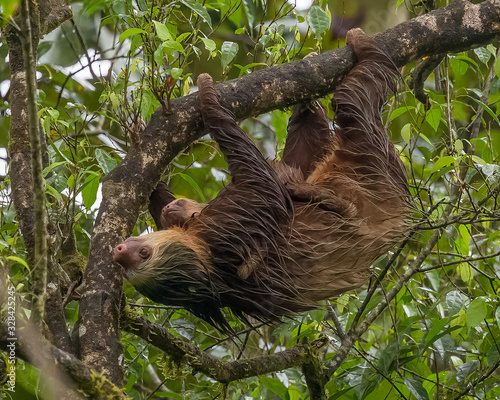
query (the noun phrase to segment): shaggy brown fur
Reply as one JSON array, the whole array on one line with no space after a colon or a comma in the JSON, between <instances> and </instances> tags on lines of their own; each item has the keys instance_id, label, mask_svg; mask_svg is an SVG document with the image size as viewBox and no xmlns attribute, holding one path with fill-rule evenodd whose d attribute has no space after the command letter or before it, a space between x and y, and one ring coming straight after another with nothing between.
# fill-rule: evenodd
<instances>
[{"instance_id":1,"label":"shaggy brown fur","mask_svg":"<svg viewBox=\"0 0 500 400\"><path fill-rule=\"evenodd\" d=\"M239 127L230 113L220 105L218 96L208 75L201 75L198 80L200 104L205 125L225 156L232 176L232 183L193 218L183 217L188 224L136 238L131 238L115 248L113 257L125 267L129 280L140 292L154 300L168 305L180 305L223 330L229 328L220 308L229 307L240 318L250 315L264 321L316 307L319 301L360 286L366 278L368 269L373 261L402 239L407 228L408 188L402 163L386 133L380 117L382 107L390 90L394 89L394 77L397 71L393 63L376 45L375 41L367 37L358 29L348 35L349 44L354 47L358 63L335 92L335 134L331 135L322 109L309 106L298 109L293 117L282 162L267 163L248 137Z\"/></svg>"}]
</instances>

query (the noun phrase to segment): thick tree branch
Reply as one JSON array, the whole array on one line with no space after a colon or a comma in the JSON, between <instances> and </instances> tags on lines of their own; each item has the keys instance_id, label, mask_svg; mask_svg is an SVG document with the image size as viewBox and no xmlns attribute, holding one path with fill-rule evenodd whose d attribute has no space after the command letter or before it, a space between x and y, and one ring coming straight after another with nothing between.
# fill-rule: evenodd
<instances>
[{"instance_id":1,"label":"thick tree branch","mask_svg":"<svg viewBox=\"0 0 500 400\"><path fill-rule=\"evenodd\" d=\"M36 112L35 79L36 51L39 37L54 29L72 15L71 9L59 0L39 3L38 9L35 2L28 2L31 8L30 17L17 15L14 21L4 29L9 47L9 56L11 76L11 122L9 150L11 161L9 172L12 186L12 198L27 251L28 264L32 266L36 263L46 264L43 258L35 255L39 253L46 254L46 250L40 248L46 236L46 228L39 223L35 224L35 208L38 204L38 219L43 221L45 217L43 196L45 189L42 174L42 158L47 158L44 133L40 130ZM57 305L52 297L49 301L52 312L49 315L49 328L55 326L66 327L61 300ZM36 300L43 299L46 285L44 275L45 267L34 269L35 274L41 270L41 278L32 279L38 284L38 289L34 289ZM66 344L63 348L68 349L69 336L65 330L52 333L62 340L55 341L56 345ZM32 56L24 62L21 39L22 35L26 35L25 46L31 45L33 49L24 51ZM25 29L19 32L18 27L22 26L28 21L32 32ZM49 277L56 275L49 267ZM33 315L39 315L43 312L40 310ZM36 241L39 249L35 250ZM34 174L38 180L33 180ZM38 193L38 199L34 198ZM51 262L52 268L55 263Z\"/></svg>"},{"instance_id":2,"label":"thick tree branch","mask_svg":"<svg viewBox=\"0 0 500 400\"><path fill-rule=\"evenodd\" d=\"M40 137L36 98L36 58L34 52L36 48L32 44L32 26L30 21L37 15L34 4L27 0L21 0L21 24L22 30L20 34L26 77L26 86L28 121L28 129L30 138L33 180L33 199L35 218L35 263L32 267L33 281L32 315L34 323L40 326L43 324L47 281L47 243L45 197L45 184L43 176L43 163L42 159L43 147L41 143L44 138Z\"/></svg>"},{"instance_id":3,"label":"thick tree branch","mask_svg":"<svg viewBox=\"0 0 500 400\"><path fill-rule=\"evenodd\" d=\"M309 396L311 400L326 400L327 398L325 387L329 380L329 376L325 373L326 369L319 356L319 347L316 351L316 356L311 356L310 359L302 364L302 371L304 374L307 385L309 392Z\"/></svg>"},{"instance_id":4,"label":"thick tree branch","mask_svg":"<svg viewBox=\"0 0 500 400\"><path fill-rule=\"evenodd\" d=\"M172 113L167 115L158 110L141 136L141 142L130 150L124 161L112 171L102 185L103 201L96 221L87 268L84 279L87 289L82 298L80 312L80 325L84 332L80 337L80 348L83 359L91 367L109 372L117 371L122 351L119 342L118 319L122 277L120 268L112 265L111 248L130 234L140 209L144 205L169 161L190 142L203 135L201 117L197 103L197 95L193 94L172 101ZM221 93L224 105L232 111L239 120L278 108L284 108L305 100L320 97L332 92L353 65L354 57L350 48L343 48L300 61L260 71L216 86ZM449 6L403 23L378 35L377 42L389 53L399 67L422 57L440 53L462 51L491 41L500 31L500 1L489 1L476 5L463 0L456 0ZM119 384L120 372L113 375L112 381ZM98 322L95 315L102 315Z\"/></svg>"},{"instance_id":5,"label":"thick tree branch","mask_svg":"<svg viewBox=\"0 0 500 400\"><path fill-rule=\"evenodd\" d=\"M64 22L69 19L73 16L73 9L62 0L39 0L38 5L40 12L40 36L43 36L51 32L61 25Z\"/></svg>"},{"instance_id":6,"label":"thick tree branch","mask_svg":"<svg viewBox=\"0 0 500 400\"><path fill-rule=\"evenodd\" d=\"M140 337L151 344L166 352L176 364L185 363L192 367L195 372L201 372L223 384L249 377L271 373L306 364L312 364L317 358L318 351L328 343L328 339L323 337L312 342L299 343L292 348L266 356L246 360L223 362L185 341L174 336L165 328L137 315L127 307L123 311L121 322L123 329Z\"/></svg>"}]
</instances>

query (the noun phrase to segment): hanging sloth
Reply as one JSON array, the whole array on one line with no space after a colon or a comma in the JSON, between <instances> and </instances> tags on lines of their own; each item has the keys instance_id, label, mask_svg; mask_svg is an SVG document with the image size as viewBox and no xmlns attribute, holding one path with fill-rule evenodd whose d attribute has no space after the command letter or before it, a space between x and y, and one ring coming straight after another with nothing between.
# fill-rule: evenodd
<instances>
[{"instance_id":1,"label":"hanging sloth","mask_svg":"<svg viewBox=\"0 0 500 400\"><path fill-rule=\"evenodd\" d=\"M232 114L221 105L210 75L204 74L198 77L199 101L205 127L224 154L232 178L231 183L207 204L173 197L163 184L151 196L150 210L157 224L165 229L143 236L129 238L113 250L113 259L123 266L128 279L140 293L159 303L182 306L222 330L230 329L221 309L227 307L243 321L248 315L267 322L317 307L319 301L358 287L365 281L372 263L403 238L408 226L409 193L404 167L382 124L381 112L390 91L395 89L394 78L398 71L391 59L358 28L349 32L347 39L355 52L358 62L336 90L333 105L335 112L334 133L330 128L322 108L314 104L297 105L290 120L286 144L281 161L267 162L249 138L239 127Z\"/></svg>"}]
</instances>

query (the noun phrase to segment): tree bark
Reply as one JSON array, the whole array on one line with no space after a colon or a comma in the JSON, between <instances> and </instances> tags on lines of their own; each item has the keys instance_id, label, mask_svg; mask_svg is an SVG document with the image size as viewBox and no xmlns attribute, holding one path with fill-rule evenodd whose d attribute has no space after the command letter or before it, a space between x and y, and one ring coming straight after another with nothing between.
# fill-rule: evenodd
<instances>
[{"instance_id":1,"label":"tree bark","mask_svg":"<svg viewBox=\"0 0 500 400\"><path fill-rule=\"evenodd\" d=\"M9 174L11 178L12 192L11 196L15 207L26 248L28 265L32 267L42 259L36 256L40 251L35 250L37 239L40 243L47 234L45 226L39 226L39 230L36 234L35 204L39 204L38 218L43 220L45 216L43 199L45 189L42 177L42 165L47 163L46 159L42 162L42 158L47 158L44 133L39 129L39 124L36 112L36 100L34 91L29 101L29 89L35 89L34 76L36 60L36 51L39 38L53 29L72 16L71 7L63 4L61 0L40 0L37 8L36 3L29 1L30 7L34 7L28 22L28 16L21 18L18 14L14 18L15 23L5 27L5 32L9 49L9 56L11 75L11 121L9 150L11 161ZM69 338L65 322L61 296L53 296L45 303L41 301L39 311L32 315L42 315L45 308L48 318L48 326L55 344L65 350L70 350ZM34 290L35 298L43 298L47 283L43 272L41 278L32 279L39 287ZM49 277L51 285L59 290L58 276L54 271L54 257L49 257ZM27 50L32 56L31 60L24 61L21 39L22 34L30 36L24 41L26 45L32 45L32 50ZM31 27L31 35L27 33L29 29L17 30L17 26L23 26L26 21ZM35 172L38 177L37 190L33 190L35 185L33 178ZM32 67L31 71L26 70L25 65ZM35 193L39 194L39 199L35 200ZM31 124L27 116L31 114ZM30 138L30 129L34 129ZM32 156L33 149L37 157ZM36 271L45 270L37 267ZM46 249L41 252L47 254ZM33 138L35 145L31 144Z\"/></svg>"},{"instance_id":2,"label":"tree bark","mask_svg":"<svg viewBox=\"0 0 500 400\"><path fill-rule=\"evenodd\" d=\"M320 372L318 354L320 349L328 344L328 338L324 336L312 342L299 343L293 347L270 355L244 360L224 362L212 356L183 340L174 336L165 328L133 313L129 308L125 308L122 321L125 330L138 336L167 353L176 364L184 363L193 368L194 372L201 372L219 382L226 383L254 376L262 375L306 364L307 371L311 372L310 377L315 373L315 379ZM322 392L319 388L315 393ZM317 395L314 399L321 399Z\"/></svg>"}]
</instances>

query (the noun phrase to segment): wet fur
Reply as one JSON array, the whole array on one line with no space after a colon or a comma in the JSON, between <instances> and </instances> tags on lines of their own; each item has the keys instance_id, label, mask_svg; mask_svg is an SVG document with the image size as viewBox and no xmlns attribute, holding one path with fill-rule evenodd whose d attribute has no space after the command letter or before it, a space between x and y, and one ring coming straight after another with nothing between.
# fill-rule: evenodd
<instances>
[{"instance_id":1,"label":"wet fur","mask_svg":"<svg viewBox=\"0 0 500 400\"><path fill-rule=\"evenodd\" d=\"M407 228L408 187L402 163L387 135L381 120L381 110L390 91L394 89L394 77L397 71L392 61L378 48L373 40L359 34L350 36L359 62L336 90L334 102L336 113L334 136L330 131L322 109L309 105L296 108L291 123L282 162L267 163L247 135L240 129L230 112L223 108L209 76L201 75L198 80L200 104L206 129L218 143L228 163L233 182L184 227L155 233L147 236L158 235L161 250L147 262L159 277L153 288L135 285L145 295L161 303L181 305L223 330L229 327L220 309L229 306L234 314L243 319L248 315L267 321L316 307L319 301L360 286L366 279L368 269L375 260L402 239ZM177 238L182 230L183 240Z\"/></svg>"}]
</instances>

